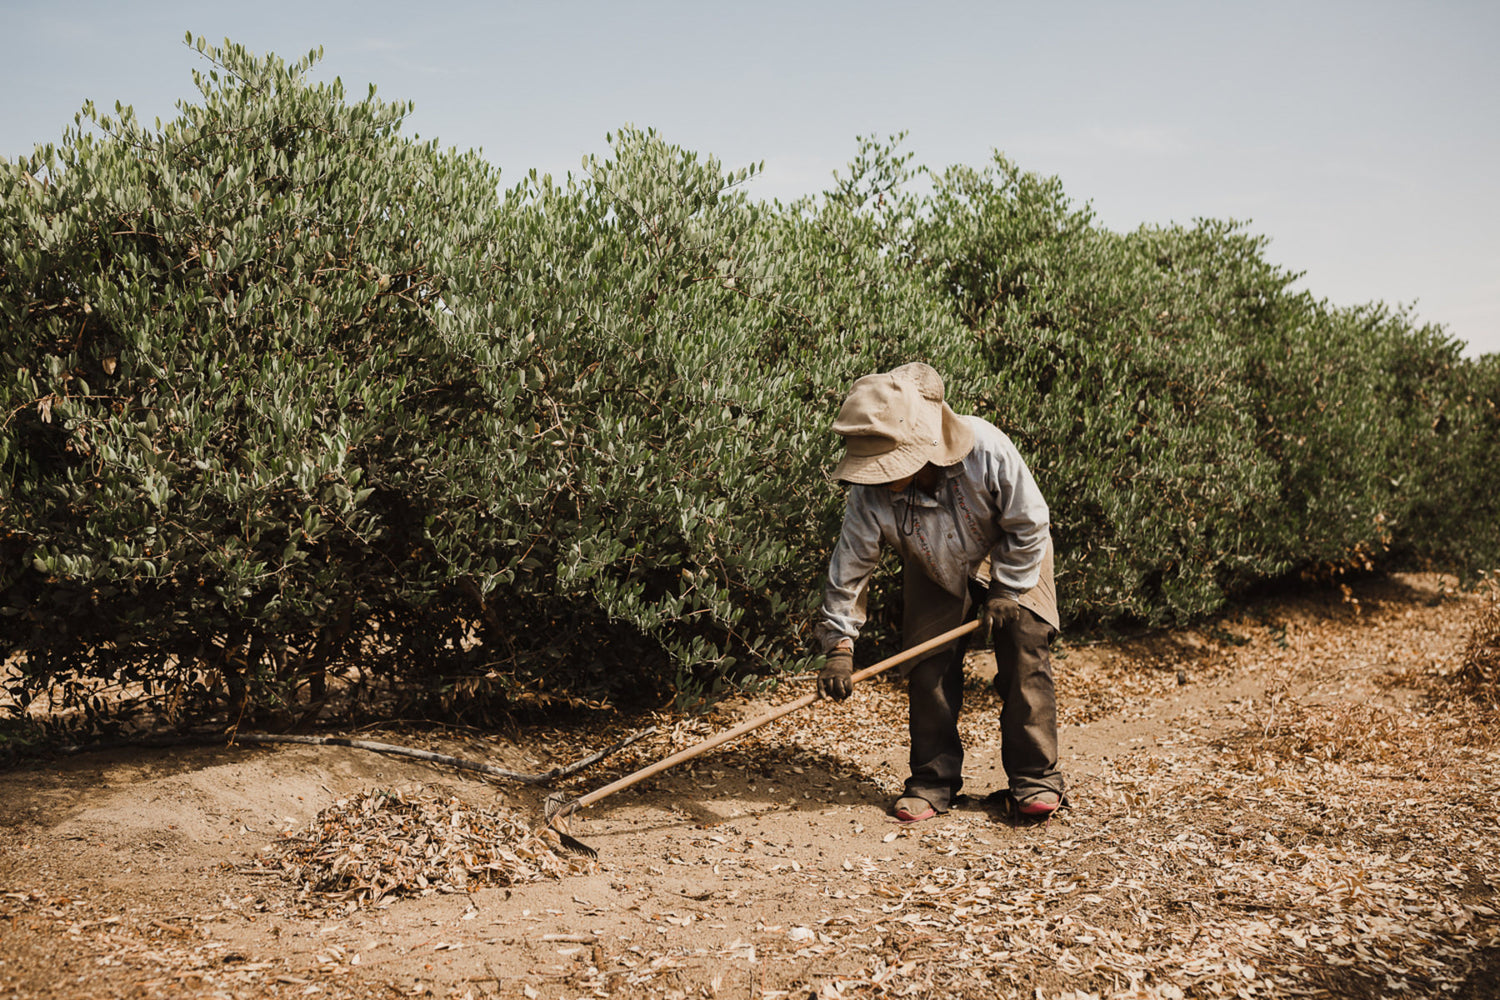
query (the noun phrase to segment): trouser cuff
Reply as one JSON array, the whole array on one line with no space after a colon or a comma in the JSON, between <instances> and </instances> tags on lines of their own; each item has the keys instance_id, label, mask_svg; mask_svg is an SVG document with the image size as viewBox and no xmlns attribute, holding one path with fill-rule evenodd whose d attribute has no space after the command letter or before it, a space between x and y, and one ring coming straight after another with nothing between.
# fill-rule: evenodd
<instances>
[{"instance_id":1,"label":"trouser cuff","mask_svg":"<svg viewBox=\"0 0 1500 1000\"><path fill-rule=\"evenodd\" d=\"M903 796L914 796L922 798L929 802L937 812L942 813L948 812L951 808L952 800L957 794L957 789L946 786L923 785L908 779L903 792Z\"/></svg>"}]
</instances>

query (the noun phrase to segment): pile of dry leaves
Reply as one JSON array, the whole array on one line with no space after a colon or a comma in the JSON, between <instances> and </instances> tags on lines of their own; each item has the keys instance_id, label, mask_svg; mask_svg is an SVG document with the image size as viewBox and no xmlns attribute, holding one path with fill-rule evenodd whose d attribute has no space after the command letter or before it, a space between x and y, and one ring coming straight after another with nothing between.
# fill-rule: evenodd
<instances>
[{"instance_id":1,"label":"pile of dry leaves","mask_svg":"<svg viewBox=\"0 0 1500 1000\"><path fill-rule=\"evenodd\" d=\"M1500 581L1489 588L1485 604L1475 617L1473 628L1455 679L1462 692L1473 700L1487 703L1492 709L1500 707Z\"/></svg>"},{"instance_id":2,"label":"pile of dry leaves","mask_svg":"<svg viewBox=\"0 0 1500 1000\"><path fill-rule=\"evenodd\" d=\"M403 895L472 891L483 887L502 886L591 870L595 862L580 856L561 852L556 832L546 828L536 831L511 812L477 808L450 794L438 794L419 787L406 790L372 791L339 800L320 812L307 831L288 835L266 849L247 873L274 871L300 886L304 896L342 903L351 909Z\"/></svg>"}]
</instances>

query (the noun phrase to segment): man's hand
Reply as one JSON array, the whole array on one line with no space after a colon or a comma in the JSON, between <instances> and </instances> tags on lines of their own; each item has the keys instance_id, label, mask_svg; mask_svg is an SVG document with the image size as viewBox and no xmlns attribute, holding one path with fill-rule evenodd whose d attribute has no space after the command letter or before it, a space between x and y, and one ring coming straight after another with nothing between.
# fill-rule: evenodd
<instances>
[{"instance_id":1,"label":"man's hand","mask_svg":"<svg viewBox=\"0 0 1500 1000\"><path fill-rule=\"evenodd\" d=\"M852 692L853 657L851 651L844 649L836 649L827 654L825 665L818 675L819 689L822 695L840 701L848 698Z\"/></svg>"},{"instance_id":2,"label":"man's hand","mask_svg":"<svg viewBox=\"0 0 1500 1000\"><path fill-rule=\"evenodd\" d=\"M981 608L979 614L980 630L988 643L993 637L994 631L1020 619L1022 612L1021 606L1012 598L996 596L987 599Z\"/></svg>"}]
</instances>

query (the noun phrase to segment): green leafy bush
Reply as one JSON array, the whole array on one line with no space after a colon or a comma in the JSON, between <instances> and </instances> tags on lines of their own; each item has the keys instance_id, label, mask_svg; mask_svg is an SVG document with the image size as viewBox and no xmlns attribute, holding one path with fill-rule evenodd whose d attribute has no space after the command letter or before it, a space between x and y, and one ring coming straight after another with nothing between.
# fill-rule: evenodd
<instances>
[{"instance_id":1,"label":"green leafy bush","mask_svg":"<svg viewBox=\"0 0 1500 1000\"><path fill-rule=\"evenodd\" d=\"M232 46L204 50L217 68L198 78L204 100L164 127L143 129L129 113L80 119L61 146L4 169L6 366L4 461L6 545L18 556L3 580L5 649L26 652L19 698L64 681L63 704L82 704L102 679L183 712L219 701L284 710L335 668L358 664L361 685L384 681L400 707L481 713L492 700L711 691L730 677L764 675L802 655L794 626L815 588L834 505L820 473L830 452L825 412L853 376L924 349L887 331L954 327L916 278L882 276L877 248L839 244L834 222L794 221L734 191L745 178L630 128L616 138L614 155L563 187L534 176L500 198L495 172L477 158L399 137L404 108L305 81L313 56L291 65Z\"/></svg>"},{"instance_id":2,"label":"green leafy bush","mask_svg":"<svg viewBox=\"0 0 1500 1000\"><path fill-rule=\"evenodd\" d=\"M481 157L401 135L407 107L308 80L316 52L294 63L197 42L213 68L196 76L202 99L155 127L86 108L61 142L0 166L0 654L18 658L7 685L19 706L47 690L54 706L101 716L122 697L184 721L229 708L229 718L321 711L332 677L355 706L485 721L524 704L631 698L692 700L808 665L805 635L843 502L827 475L839 445L827 428L852 378L921 358L945 374L955 408L989 417L1018 440L1053 507L1064 615L1075 623L1186 621L1264 579L1404 561L1500 562L1491 469L1500 443L1494 359L1467 364L1443 334L1381 307L1335 310L1289 288L1296 277L1265 261L1265 241L1222 221L1111 234L1060 189L998 157L983 170L954 166L919 197L900 140L866 141L831 191L787 205L749 200L738 171L626 126L578 178L527 177L507 191ZM864 656L882 649L899 617L892 574L878 580ZM1455 510L1483 521L1452 532Z\"/></svg>"},{"instance_id":3,"label":"green leafy bush","mask_svg":"<svg viewBox=\"0 0 1500 1000\"><path fill-rule=\"evenodd\" d=\"M454 581L434 563L429 531L448 493L440 460L421 434L438 413L453 413L452 433L468 432L477 389L469 333L457 329L455 309L477 295L487 225L498 206L494 171L480 159L398 137L405 105L345 101L341 85L310 85L304 77L314 54L292 65L230 47L208 51L216 69L195 76L204 98L164 127L144 128L127 107L102 117L88 107L63 140L3 169L4 409L10 419L0 442L8 545L22 556L3 578L6 646L25 650L28 684L76 676L109 677L153 697L188 703L220 683L237 696L279 699L344 655L358 653L356 617L424 607Z\"/></svg>"},{"instance_id":4,"label":"green leafy bush","mask_svg":"<svg viewBox=\"0 0 1500 1000\"><path fill-rule=\"evenodd\" d=\"M1391 403L1403 417L1405 432L1393 450L1391 476L1402 498L1401 521L1392 544L1394 556L1403 563L1457 572L1469 582L1500 569L1500 497L1495 470L1500 467L1500 355L1490 354L1471 362L1461 357L1459 345L1437 328L1426 326L1416 329L1390 358L1393 388Z\"/></svg>"},{"instance_id":5,"label":"green leafy bush","mask_svg":"<svg viewBox=\"0 0 1500 1000\"><path fill-rule=\"evenodd\" d=\"M1222 223L1118 235L1094 228L1088 209L1074 209L1055 180L1043 181L998 157L986 172L956 168L936 178L932 212L918 226L919 256L982 340L982 357L990 379L985 414L1012 434L1034 470L1053 507L1064 612L1072 619L1130 618L1153 623L1190 618L1220 606L1227 586L1276 569L1252 547L1259 500L1275 486L1271 469L1258 451L1248 388L1238 375L1244 352L1265 323L1264 299L1276 295L1289 279L1259 259L1259 243Z\"/></svg>"},{"instance_id":6,"label":"green leafy bush","mask_svg":"<svg viewBox=\"0 0 1500 1000\"><path fill-rule=\"evenodd\" d=\"M1088 209L1074 209L1055 179L1037 178L998 156L987 171L956 167L936 177L929 211L919 212L905 257L927 270L983 344L993 387L984 408L1017 439L1053 504L1063 608L1073 621L1170 623L1213 612L1231 595L1294 573L1320 580L1417 559L1480 569L1497 558L1495 499L1486 471L1496 456L1494 366L1461 364L1454 340L1379 305L1336 310L1290 289L1297 276L1265 261L1265 241L1236 224L1211 220L1120 235L1094 228ZM1475 514L1472 530L1453 530L1453 513Z\"/></svg>"}]
</instances>

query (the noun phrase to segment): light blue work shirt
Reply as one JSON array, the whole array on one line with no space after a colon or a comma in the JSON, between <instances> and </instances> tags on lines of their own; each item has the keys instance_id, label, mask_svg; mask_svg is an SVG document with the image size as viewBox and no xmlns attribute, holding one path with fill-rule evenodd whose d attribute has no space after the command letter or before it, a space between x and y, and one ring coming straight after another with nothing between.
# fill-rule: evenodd
<instances>
[{"instance_id":1,"label":"light blue work shirt","mask_svg":"<svg viewBox=\"0 0 1500 1000\"><path fill-rule=\"evenodd\" d=\"M831 556L816 638L826 652L844 638L854 639L867 618L862 595L878 563L882 543L895 548L908 572L918 569L952 595L966 596L969 579L988 582L991 594L1021 600L1056 628L1058 623L1050 570L1049 510L1032 475L1009 437L989 422L974 416L962 417L974 431L974 446L961 462L945 468L934 497L919 490L893 492L883 485L850 485L840 537ZM1042 581L1044 561L1049 571ZM908 493L914 493L908 512Z\"/></svg>"}]
</instances>

